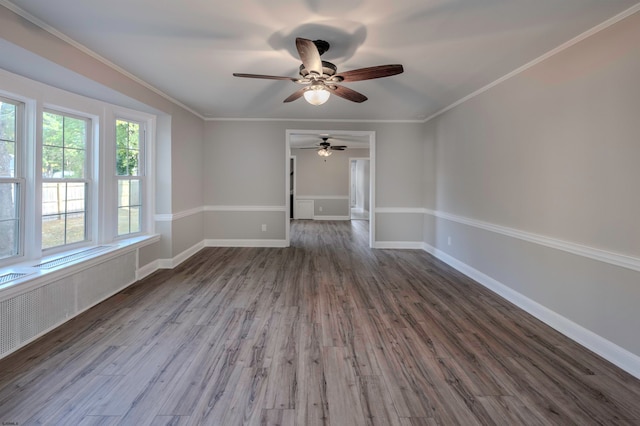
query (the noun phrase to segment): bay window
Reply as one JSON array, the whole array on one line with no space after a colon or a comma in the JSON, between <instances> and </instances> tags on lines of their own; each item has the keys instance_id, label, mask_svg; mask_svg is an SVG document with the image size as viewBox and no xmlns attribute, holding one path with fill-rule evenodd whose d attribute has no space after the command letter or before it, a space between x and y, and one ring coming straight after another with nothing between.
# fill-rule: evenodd
<instances>
[{"instance_id":1,"label":"bay window","mask_svg":"<svg viewBox=\"0 0 640 426\"><path fill-rule=\"evenodd\" d=\"M19 77L9 75L10 81L0 80L0 276L16 267L25 268L41 259L87 252L97 245L106 251L150 240L153 229L153 196L149 194L153 180L148 174L154 169L149 163L153 150L154 116L70 93Z\"/></svg>"}]
</instances>

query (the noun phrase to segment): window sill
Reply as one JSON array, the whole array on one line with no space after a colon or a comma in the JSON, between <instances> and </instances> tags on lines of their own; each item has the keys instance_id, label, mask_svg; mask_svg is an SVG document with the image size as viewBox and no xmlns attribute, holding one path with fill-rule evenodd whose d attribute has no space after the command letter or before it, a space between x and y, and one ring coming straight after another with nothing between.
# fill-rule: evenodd
<instances>
[{"instance_id":1,"label":"window sill","mask_svg":"<svg viewBox=\"0 0 640 426\"><path fill-rule=\"evenodd\" d=\"M63 278L140 248L154 243L160 240L160 234L152 234L117 240L112 243L85 247L58 253L38 259L34 259L5 267L0 268L0 277L9 274L18 274L21 275L4 283L0 284L0 301L30 290L41 285ZM61 264L57 265L57 261L63 258L70 258Z\"/></svg>"}]
</instances>

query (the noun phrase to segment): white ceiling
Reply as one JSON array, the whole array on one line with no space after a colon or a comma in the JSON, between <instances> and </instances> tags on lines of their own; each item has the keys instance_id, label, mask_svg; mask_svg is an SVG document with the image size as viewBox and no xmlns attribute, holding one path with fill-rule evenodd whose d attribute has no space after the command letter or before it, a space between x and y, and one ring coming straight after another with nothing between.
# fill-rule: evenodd
<instances>
[{"instance_id":1,"label":"white ceiling","mask_svg":"<svg viewBox=\"0 0 640 426\"><path fill-rule=\"evenodd\" d=\"M394 2L387 0L242 0L227 2L207 0L121 0L99 1L73 0L12 0L13 5L91 50L100 56L153 86L205 118L316 119L335 120L422 120L612 17L638 4L637 0L406 0ZM295 37L327 40L332 47L322 58L336 64L339 72L368 66L401 63L406 71L402 74L386 78L344 84L368 96L368 101L359 105L334 96L323 106L311 106L302 99L286 104L281 101L300 87L292 82L235 78L234 72L296 77L300 62L295 49Z\"/></svg>"}]
</instances>

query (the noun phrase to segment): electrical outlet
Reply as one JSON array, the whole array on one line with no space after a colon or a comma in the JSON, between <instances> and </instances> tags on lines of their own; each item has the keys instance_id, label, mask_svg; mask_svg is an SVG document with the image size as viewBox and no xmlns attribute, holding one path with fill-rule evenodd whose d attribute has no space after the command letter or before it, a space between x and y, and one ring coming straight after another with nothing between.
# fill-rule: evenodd
<instances>
[{"instance_id":1,"label":"electrical outlet","mask_svg":"<svg viewBox=\"0 0 640 426\"><path fill-rule=\"evenodd\" d=\"M267 226L266 224L262 224L262 232L266 232L267 230Z\"/></svg>"},{"instance_id":2,"label":"electrical outlet","mask_svg":"<svg viewBox=\"0 0 640 426\"><path fill-rule=\"evenodd\" d=\"M452 241L451 236L448 236L448 241L447 239L448 246L451 246L452 245Z\"/></svg>"}]
</instances>

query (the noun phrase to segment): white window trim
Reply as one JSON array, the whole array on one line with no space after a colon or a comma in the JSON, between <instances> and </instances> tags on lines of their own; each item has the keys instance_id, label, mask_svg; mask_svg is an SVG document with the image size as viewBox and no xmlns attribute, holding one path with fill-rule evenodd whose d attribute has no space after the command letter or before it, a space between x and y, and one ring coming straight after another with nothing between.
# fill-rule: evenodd
<instances>
[{"instance_id":1,"label":"white window trim","mask_svg":"<svg viewBox=\"0 0 640 426\"><path fill-rule=\"evenodd\" d=\"M14 262L24 257L25 235L25 223L26 211L25 213L27 194L27 179L25 178L26 166L26 110L27 106L24 101L13 96L6 96L0 92L0 96L3 102L7 102L16 105L15 151L14 158L14 177L0 177L0 183L13 183L18 185L18 220L19 222L17 247L16 254L2 259L0 259L0 267Z\"/></svg>"},{"instance_id":2,"label":"white window trim","mask_svg":"<svg viewBox=\"0 0 640 426\"><path fill-rule=\"evenodd\" d=\"M94 136L94 132L99 122L99 117L57 106L44 105L38 119L40 126L39 136L36 141L36 149L38 153L39 164L35 167L37 185L40 191L38 197L40 209L39 215L40 219L40 239L39 246L41 250L41 255L48 255L91 245L98 244L96 237L97 230L95 225L94 212L99 209L99 205L95 187L98 180L98 171L94 171L93 162L95 148L99 143ZM63 178L42 178L42 155L44 144L42 124L44 112L87 121L87 131L85 151L85 177L69 179ZM60 183L84 183L86 188L85 193L85 240L74 243L65 244L48 248L42 248L42 187L45 182Z\"/></svg>"},{"instance_id":3,"label":"white window trim","mask_svg":"<svg viewBox=\"0 0 640 426\"><path fill-rule=\"evenodd\" d=\"M121 107L115 107L106 113L109 118L104 129L106 139L111 142L103 145L111 151L107 153L102 153L103 165L108 170L113 171L105 178L110 181L104 184L108 188L104 195L108 198L102 201L109 213L103 212L107 215L112 215L110 219L103 220L102 236L108 241L115 241L145 235L155 234L155 222L154 218L155 208L155 150L156 116ZM143 162L142 169L143 177L143 208L141 232L121 235L117 235L117 183L119 176L115 174L116 166L115 132L117 120L121 120L139 122L144 128L145 133L144 140L144 148L142 152Z\"/></svg>"},{"instance_id":4,"label":"white window trim","mask_svg":"<svg viewBox=\"0 0 640 426\"><path fill-rule=\"evenodd\" d=\"M134 249L158 241L159 236L155 234L154 218L155 208L155 133L156 119L154 115L117 106L71 93L0 70L0 96L23 104L23 122L21 128L23 136L23 148L21 161L21 224L22 228L19 255L0 260L0 273L10 272L23 265L35 264L45 258L58 257L85 247L101 245L114 245L121 248L130 247ZM42 214L42 115L44 110L73 115L89 119L91 124L91 137L87 148L91 150L87 178L92 181L87 197L91 207L87 209L87 228L88 240L81 243L41 250ZM115 121L115 117L144 123L146 130L144 165L145 169L145 189L143 203L142 232L134 235L130 234L117 237L117 208L112 208L116 202L113 174L108 170L115 170Z\"/></svg>"}]
</instances>

